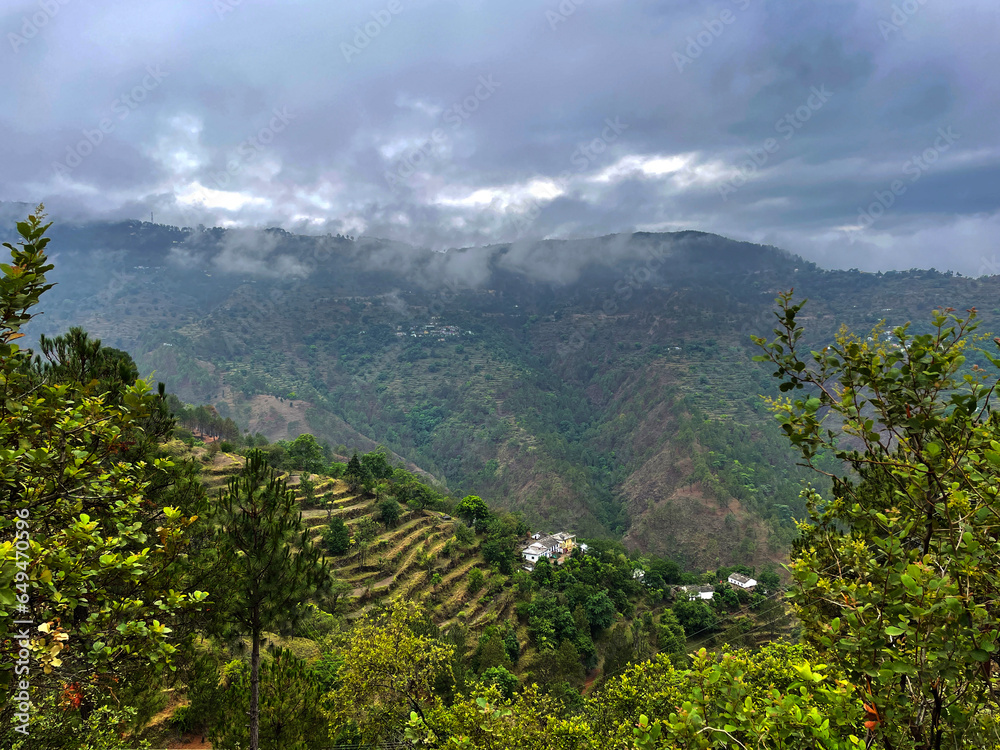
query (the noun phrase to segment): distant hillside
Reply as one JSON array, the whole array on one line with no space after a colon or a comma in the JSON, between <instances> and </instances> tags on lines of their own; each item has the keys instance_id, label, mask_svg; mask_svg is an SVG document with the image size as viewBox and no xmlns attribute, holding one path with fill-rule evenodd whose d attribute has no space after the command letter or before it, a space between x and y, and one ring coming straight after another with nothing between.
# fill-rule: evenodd
<instances>
[{"instance_id":1,"label":"distant hillside","mask_svg":"<svg viewBox=\"0 0 1000 750\"><path fill-rule=\"evenodd\" d=\"M278 230L183 229L141 222L52 227L56 287L47 298L46 314L32 332L58 332L80 324L107 343L129 350L141 367L188 401L213 403L220 413L275 440L308 431L333 444L367 451L379 443L448 484L456 494L475 493L524 512L535 525L555 524L586 535L614 537L701 569L778 560L794 534L790 518L803 513L797 494L808 473L798 467L757 396L772 392L770 372L751 361L750 335L770 332L774 295L791 287L812 300L802 313L813 345L829 339L842 323L856 331L913 321L919 327L934 306L980 307L985 329L997 330L999 278L969 279L927 270L875 275L825 271L785 251L697 232L619 235L585 240L500 245L438 253L370 238L304 237Z\"/></svg>"}]
</instances>

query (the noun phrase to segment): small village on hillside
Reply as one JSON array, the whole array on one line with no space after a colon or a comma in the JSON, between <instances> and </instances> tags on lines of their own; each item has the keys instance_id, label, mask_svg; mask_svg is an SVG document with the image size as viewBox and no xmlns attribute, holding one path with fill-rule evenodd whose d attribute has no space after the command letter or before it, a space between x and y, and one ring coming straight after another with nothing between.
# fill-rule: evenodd
<instances>
[{"instance_id":1,"label":"small village on hillside","mask_svg":"<svg viewBox=\"0 0 1000 750\"><path fill-rule=\"evenodd\" d=\"M411 325L406 331L402 325L397 325L395 335L398 338L437 338L442 341L446 337L452 337L469 336L473 335L471 331L463 331L458 327L454 325L442 325L437 317L432 317L430 321L425 325Z\"/></svg>"},{"instance_id":2,"label":"small village on hillside","mask_svg":"<svg viewBox=\"0 0 1000 750\"><path fill-rule=\"evenodd\" d=\"M533 533L528 543L522 546L520 552L524 561L523 569L530 573L541 558L548 558L553 564L560 565L578 548L582 554L588 554L589 546L584 543L577 543L575 534L563 532L549 534ZM675 596L685 595L689 600L712 600L716 591L715 585L699 584L676 586L673 590ZM731 587L751 593L755 590L758 582L754 578L735 572L729 575L726 581ZM642 581L645 577L645 571L638 567L633 570L633 579Z\"/></svg>"}]
</instances>

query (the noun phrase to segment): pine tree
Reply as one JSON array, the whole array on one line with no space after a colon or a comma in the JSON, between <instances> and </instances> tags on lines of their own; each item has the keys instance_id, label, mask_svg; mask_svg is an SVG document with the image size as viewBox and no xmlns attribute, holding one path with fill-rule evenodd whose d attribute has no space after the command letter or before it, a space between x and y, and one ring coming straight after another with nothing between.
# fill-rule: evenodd
<instances>
[{"instance_id":1,"label":"pine tree","mask_svg":"<svg viewBox=\"0 0 1000 750\"><path fill-rule=\"evenodd\" d=\"M356 491L363 488L367 488L372 482L372 478L370 470L359 460L357 453L355 453L350 460L345 471L344 476L352 490Z\"/></svg>"},{"instance_id":2,"label":"pine tree","mask_svg":"<svg viewBox=\"0 0 1000 750\"><path fill-rule=\"evenodd\" d=\"M504 647L508 656L515 665L520 657L520 645L517 639L516 631L511 626L506 632L504 639Z\"/></svg>"},{"instance_id":3,"label":"pine tree","mask_svg":"<svg viewBox=\"0 0 1000 750\"><path fill-rule=\"evenodd\" d=\"M323 544L328 552L333 555L341 555L347 552L350 546L350 541L351 537L349 529L341 517L336 517L331 519L321 536Z\"/></svg>"},{"instance_id":4,"label":"pine tree","mask_svg":"<svg viewBox=\"0 0 1000 750\"><path fill-rule=\"evenodd\" d=\"M604 675L606 679L620 675L628 665L635 662L635 655L634 644L631 638L630 631L627 625L623 623L613 628L610 633L605 649L604 666Z\"/></svg>"},{"instance_id":5,"label":"pine tree","mask_svg":"<svg viewBox=\"0 0 1000 750\"><path fill-rule=\"evenodd\" d=\"M495 667L513 668L512 662L507 652L503 637L499 630L494 630L489 636L481 639L474 658L477 670L481 673L490 668Z\"/></svg>"},{"instance_id":6,"label":"pine tree","mask_svg":"<svg viewBox=\"0 0 1000 750\"><path fill-rule=\"evenodd\" d=\"M259 734L260 643L264 630L281 629L296 623L306 611L300 604L320 597L331 590L331 577L325 561L303 528L293 493L268 465L262 451L254 450L248 454L246 464L240 475L231 479L218 504L217 548L232 590L227 617L252 638L250 689L250 750L259 750Z\"/></svg>"},{"instance_id":7,"label":"pine tree","mask_svg":"<svg viewBox=\"0 0 1000 750\"><path fill-rule=\"evenodd\" d=\"M287 750L319 750L327 745L327 721L322 709L322 688L320 680L309 668L305 662L286 649L278 648L261 664L260 683L260 734L263 747ZM244 663L238 663L238 667L227 674L220 720L211 730L212 744L217 747L244 746L249 741L245 718L252 690L251 680Z\"/></svg>"}]
</instances>

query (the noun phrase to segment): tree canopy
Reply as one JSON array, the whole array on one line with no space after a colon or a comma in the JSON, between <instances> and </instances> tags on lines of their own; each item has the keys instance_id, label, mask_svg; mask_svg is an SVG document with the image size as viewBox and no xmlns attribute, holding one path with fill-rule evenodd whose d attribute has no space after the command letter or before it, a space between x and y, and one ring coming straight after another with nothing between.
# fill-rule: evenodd
<instances>
[{"instance_id":1,"label":"tree canopy","mask_svg":"<svg viewBox=\"0 0 1000 750\"><path fill-rule=\"evenodd\" d=\"M1000 636L996 605L1000 592L995 573L1000 566L1000 537L995 533L1000 514L1000 420L992 408L998 374L968 363L977 324L975 309L962 318L951 310L935 311L928 333L912 334L908 325L862 337L843 332L821 351L801 352L803 330L796 319L804 303L792 304L791 292L782 296L774 340L756 339L788 396L770 403L786 434L808 464L829 452L852 471L834 475L831 498L807 491L810 519L800 524L801 536L792 555L793 597L806 639L862 689L873 739L886 747L977 746L996 739L991 671ZM1000 358L979 351L996 368Z\"/></svg>"},{"instance_id":2,"label":"tree canopy","mask_svg":"<svg viewBox=\"0 0 1000 750\"><path fill-rule=\"evenodd\" d=\"M455 513L464 519L470 524L474 524L489 517L490 513L489 509L485 501L481 497L474 495L468 495L459 502L455 509Z\"/></svg>"},{"instance_id":3,"label":"tree canopy","mask_svg":"<svg viewBox=\"0 0 1000 750\"><path fill-rule=\"evenodd\" d=\"M11 263L0 266L0 454L0 640L18 644L25 658L8 649L0 662L4 698L0 711L0 738L7 747L19 738L13 731L27 720L14 715L18 704L10 699L28 667L34 690L68 689L84 719L106 699L106 686L128 674L139 680L171 667L182 639L172 626L184 611L199 607L207 593L189 587L184 563L192 526L197 520L203 492L178 490L171 460L147 451L146 428L162 408L161 400L143 380L131 380L132 370L119 353L105 354L96 341L82 347L98 363L91 367L64 355L71 349L49 342L53 361L41 367L17 343L42 294L52 286L45 278L52 267L45 254L47 226L40 210L16 226L21 242L10 246ZM14 624L14 620L34 622L34 631Z\"/></svg>"}]
</instances>

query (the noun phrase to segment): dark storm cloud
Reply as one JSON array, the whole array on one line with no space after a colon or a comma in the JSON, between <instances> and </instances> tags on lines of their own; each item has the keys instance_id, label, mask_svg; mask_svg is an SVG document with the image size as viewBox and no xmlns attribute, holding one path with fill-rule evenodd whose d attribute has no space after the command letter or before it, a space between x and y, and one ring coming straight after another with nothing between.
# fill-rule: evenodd
<instances>
[{"instance_id":1,"label":"dark storm cloud","mask_svg":"<svg viewBox=\"0 0 1000 750\"><path fill-rule=\"evenodd\" d=\"M378 236L439 249L505 241L691 228L780 245L826 265L868 268L935 266L974 274L993 271L998 224L1000 137L996 130L999 15L994 0L885 0L861 1L727 0L712 2L598 0L490 3L483 0L396 0L344 3L213 0L163 0L141 3L87 0L36 0L6 4L0 14L0 138L4 155L0 200L46 201L58 213L145 217L178 224L275 225L302 231Z\"/></svg>"}]
</instances>

